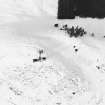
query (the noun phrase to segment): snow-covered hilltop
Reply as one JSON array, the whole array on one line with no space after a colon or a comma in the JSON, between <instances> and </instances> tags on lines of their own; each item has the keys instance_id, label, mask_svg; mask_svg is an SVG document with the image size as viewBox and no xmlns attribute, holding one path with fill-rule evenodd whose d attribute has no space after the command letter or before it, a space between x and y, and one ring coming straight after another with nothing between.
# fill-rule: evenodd
<instances>
[{"instance_id":1,"label":"snow-covered hilltop","mask_svg":"<svg viewBox=\"0 0 105 105\"><path fill-rule=\"evenodd\" d=\"M0 44L0 102L3 105L105 105L104 85L105 87L105 42L104 20L92 19L86 18L88 19L83 19L77 18L74 20L56 20L54 16L57 11L56 9L57 5L57 0L54 2L50 0L8 0L0 0ZM69 37L69 35L62 30L59 30L59 28L66 24L70 27L79 25L77 26L83 27L87 32L85 36L79 37ZM58 29L54 27L54 23L58 23L59 27Z\"/></svg>"},{"instance_id":2,"label":"snow-covered hilltop","mask_svg":"<svg viewBox=\"0 0 105 105\"><path fill-rule=\"evenodd\" d=\"M1 102L5 105L11 104L22 105L66 105L73 104L71 105L80 104L87 104L91 105L91 103L96 104L98 103L103 105L105 96L104 96L105 74L104 68L105 66L105 53L104 44L105 44L104 40L100 40L103 38L98 39L98 37L94 37L88 34L83 37L71 38L64 32L57 29L53 27L54 22L45 22L38 20L42 23L40 25L37 21L29 20L31 21L23 21L15 23L4 25L2 29L0 39L1 39L0 43L1 55L0 54L1 59L0 63L1 73L0 72L1 77L0 81L1 83L0 87L1 89L1 93L7 95L1 96ZM37 25L36 27L36 23L38 23Z\"/></svg>"}]
</instances>

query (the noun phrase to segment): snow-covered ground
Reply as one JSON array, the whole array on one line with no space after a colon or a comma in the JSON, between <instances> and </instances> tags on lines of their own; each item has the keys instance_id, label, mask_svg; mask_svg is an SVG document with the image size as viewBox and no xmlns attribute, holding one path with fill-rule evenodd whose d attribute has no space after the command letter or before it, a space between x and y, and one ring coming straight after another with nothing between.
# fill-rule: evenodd
<instances>
[{"instance_id":1,"label":"snow-covered ground","mask_svg":"<svg viewBox=\"0 0 105 105\"><path fill-rule=\"evenodd\" d=\"M104 26L105 19L100 20L96 19L87 18L87 19L76 18L75 20L56 20L54 14L56 10L56 6L53 1L49 7L50 3L51 2L47 2L49 5L45 3L49 8L40 9L36 7L41 7L41 4L39 0L39 5L34 6L32 0L28 1L28 0L24 0L23 4L29 3L29 5L23 5L18 1L14 0L10 2L6 0L4 0L4 6L2 5L1 15L0 18L1 22L0 27L0 102L3 105L105 105L104 85L105 87L105 41L104 37L105 33ZM74 38L74 37L70 38L67 33L56 28L54 26L55 23L58 23L60 28L63 24L68 24L68 26L82 26L88 33L83 37ZM91 36L91 33L95 33L95 37ZM16 7L15 3L19 4L19 8ZM33 13L29 11L34 10ZM79 51L75 51L76 48ZM10 7L15 6L12 8ZM36 8L38 9L32 9Z\"/></svg>"}]
</instances>

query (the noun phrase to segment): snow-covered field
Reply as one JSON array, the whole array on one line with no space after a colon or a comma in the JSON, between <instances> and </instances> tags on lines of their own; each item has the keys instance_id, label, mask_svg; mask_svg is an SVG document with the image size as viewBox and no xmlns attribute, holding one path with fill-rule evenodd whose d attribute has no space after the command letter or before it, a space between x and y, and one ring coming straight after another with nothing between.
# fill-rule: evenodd
<instances>
[{"instance_id":1,"label":"snow-covered field","mask_svg":"<svg viewBox=\"0 0 105 105\"><path fill-rule=\"evenodd\" d=\"M1 15L0 18L1 22L0 27L0 101L1 105L105 105L105 97L104 93L105 79L105 41L104 37L105 33L105 24L104 26L105 19L100 19L102 20L88 18L86 19L77 18L74 20L59 20L55 19L54 14L56 10L52 1L51 6L53 8L41 9L37 8L42 6L37 5L36 7L33 4L27 0L25 1L32 5L28 9L29 5L23 6L18 0L18 5L15 6L13 1L11 0L8 5L2 5ZM56 28L54 26L55 23L58 23L61 28L64 24L68 24L69 27L74 26L79 26L84 28L88 33L83 37L74 38L74 37L70 38L67 33ZM9 11L9 13L4 11L3 12L3 8ZM95 37L91 36L91 32L95 34ZM10 7L14 5L14 7L15 8ZM18 8L16 6L21 6ZM35 7L37 9L32 9ZM16 9L21 9L16 11ZM33 12L30 10L35 10ZM40 13L42 15L37 15ZM50 2L47 3L50 5ZM22 9L20 7L24 8ZM53 14L53 16L50 15Z\"/></svg>"}]
</instances>

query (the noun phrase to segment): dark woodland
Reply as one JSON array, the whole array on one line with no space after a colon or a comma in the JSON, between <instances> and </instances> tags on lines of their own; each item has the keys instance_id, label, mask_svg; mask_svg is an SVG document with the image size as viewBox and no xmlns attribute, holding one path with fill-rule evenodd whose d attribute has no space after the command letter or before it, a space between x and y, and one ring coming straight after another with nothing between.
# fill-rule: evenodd
<instances>
[{"instance_id":1,"label":"dark woodland","mask_svg":"<svg viewBox=\"0 0 105 105\"><path fill-rule=\"evenodd\" d=\"M75 16L85 17L100 18L104 18L105 16L105 0L59 0L58 3L58 19L71 19L75 18Z\"/></svg>"}]
</instances>

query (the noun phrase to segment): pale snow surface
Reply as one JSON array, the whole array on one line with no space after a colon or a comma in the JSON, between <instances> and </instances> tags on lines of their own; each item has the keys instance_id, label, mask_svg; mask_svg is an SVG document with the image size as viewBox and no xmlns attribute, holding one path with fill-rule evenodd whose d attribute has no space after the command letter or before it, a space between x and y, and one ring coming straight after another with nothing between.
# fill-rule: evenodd
<instances>
[{"instance_id":1,"label":"pale snow surface","mask_svg":"<svg viewBox=\"0 0 105 105\"><path fill-rule=\"evenodd\" d=\"M56 11L57 3L51 1L44 0L34 1L36 0L9 0L11 1L3 0L5 1L0 0L0 9L1 16L0 17L1 22L0 27L0 102L3 105L105 105L104 85L105 87L105 42L103 37L105 33L104 30L104 19L100 20L87 18L88 19L80 19L78 18L74 20L58 20L53 17ZM54 23L59 23L59 27L61 27L65 24L68 24L69 27L78 25L83 27L87 31L87 35L83 37L74 38L74 37L70 38L67 33L58 29L54 28ZM47 60L38 60L41 56L41 58L45 57ZM95 37L91 37L91 33L95 32ZM76 46L76 50L77 48L79 52L75 52L75 48L72 46ZM42 5L43 1L45 6L42 10ZM40 50L44 50L42 54L39 53ZM37 59L37 62L33 62L33 59ZM48 5L45 2L46 1Z\"/></svg>"},{"instance_id":2,"label":"pale snow surface","mask_svg":"<svg viewBox=\"0 0 105 105\"><path fill-rule=\"evenodd\" d=\"M54 1L50 0L0 0L0 21L3 22L10 22L17 21L22 19L26 19L26 20L31 17L38 16L38 17L41 16L39 17L44 16L52 16L56 17L57 15L58 0L52 0Z\"/></svg>"}]
</instances>

